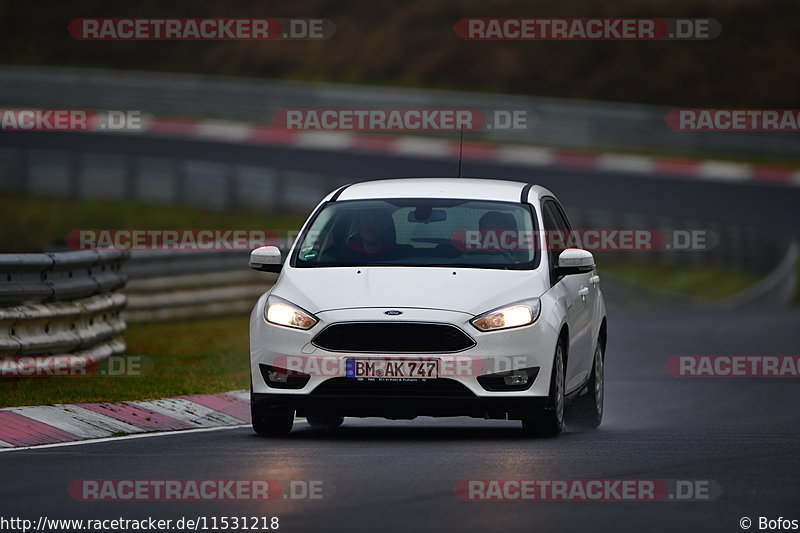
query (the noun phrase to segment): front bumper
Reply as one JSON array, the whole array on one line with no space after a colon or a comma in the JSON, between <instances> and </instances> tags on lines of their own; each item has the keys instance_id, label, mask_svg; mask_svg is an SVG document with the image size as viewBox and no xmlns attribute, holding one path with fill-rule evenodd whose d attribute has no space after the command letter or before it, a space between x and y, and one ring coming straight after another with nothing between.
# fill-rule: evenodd
<instances>
[{"instance_id":1,"label":"front bumper","mask_svg":"<svg viewBox=\"0 0 800 533\"><path fill-rule=\"evenodd\" d=\"M263 317L264 297L251 314L251 368L254 401L274 405L292 406L299 412L327 412L353 416L377 416L407 418L413 414L427 416L454 416L461 415L500 418L542 405L548 394L554 353L558 331L542 317L529 326L491 332L480 332L469 323L473 315L452 311L404 308L402 316L387 316L384 312L390 308L365 308L336 310L317 313L320 322L307 332L266 323ZM450 324L461 329L475 341L475 346L455 353L442 354L432 353L397 354L375 353L338 353L321 349L311 342L318 333L332 323L359 321L407 321ZM440 359L450 365L455 359L454 372L441 374L439 380L429 380L429 390L413 382L396 382L387 390L382 391L372 387L354 387L331 391L331 384L359 380L345 377L346 359L376 357ZM538 372L531 386L525 390L502 391L486 389L477 379L484 374L536 367ZM303 386L297 389L273 388L268 385L262 372L262 365L294 369L310 376ZM434 386L446 382L454 386L449 389Z\"/></svg>"},{"instance_id":2,"label":"front bumper","mask_svg":"<svg viewBox=\"0 0 800 533\"><path fill-rule=\"evenodd\" d=\"M475 396L461 397L389 395L369 396L368 402L363 395L344 395L312 394L307 395L270 393L266 394L252 393L251 401L257 406L272 410L295 410L297 416L320 415L359 417L379 417L393 419L412 419L418 416L442 417L461 416L489 419L520 419L534 414L545 406L546 398L538 397L481 397Z\"/></svg>"}]
</instances>

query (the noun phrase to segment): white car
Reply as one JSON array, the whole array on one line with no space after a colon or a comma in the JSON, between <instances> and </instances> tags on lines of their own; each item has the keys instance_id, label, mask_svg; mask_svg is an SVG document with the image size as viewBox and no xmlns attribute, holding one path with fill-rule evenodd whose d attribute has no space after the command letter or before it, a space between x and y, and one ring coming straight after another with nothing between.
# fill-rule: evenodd
<instances>
[{"instance_id":1,"label":"white car","mask_svg":"<svg viewBox=\"0 0 800 533\"><path fill-rule=\"evenodd\" d=\"M363 182L342 187L325 197L306 222L284 262L277 247L263 247L251 252L250 266L257 270L281 273L275 285L259 299L250 316L252 426L259 435L282 435L291 432L294 416L305 417L311 425L334 430L347 416L410 419L420 416L458 416L520 420L526 433L555 436L565 428L565 409L570 427L597 428L603 415L606 312L592 253L576 248L564 248L551 236L571 231L566 214L554 195L542 187L518 182L464 178L406 178Z\"/></svg>"}]
</instances>

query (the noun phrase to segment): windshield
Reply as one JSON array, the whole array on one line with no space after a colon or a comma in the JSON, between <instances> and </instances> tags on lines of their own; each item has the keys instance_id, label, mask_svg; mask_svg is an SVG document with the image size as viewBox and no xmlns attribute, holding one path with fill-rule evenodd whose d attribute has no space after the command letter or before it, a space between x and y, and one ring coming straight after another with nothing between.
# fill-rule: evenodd
<instances>
[{"instance_id":1,"label":"windshield","mask_svg":"<svg viewBox=\"0 0 800 533\"><path fill-rule=\"evenodd\" d=\"M362 266L430 266L508 269L534 269L539 263L538 246L530 246L530 240L535 234L535 223L528 204L474 200L426 199L339 200L328 204L319 211L309 228L301 235L291 263L295 267Z\"/></svg>"}]
</instances>

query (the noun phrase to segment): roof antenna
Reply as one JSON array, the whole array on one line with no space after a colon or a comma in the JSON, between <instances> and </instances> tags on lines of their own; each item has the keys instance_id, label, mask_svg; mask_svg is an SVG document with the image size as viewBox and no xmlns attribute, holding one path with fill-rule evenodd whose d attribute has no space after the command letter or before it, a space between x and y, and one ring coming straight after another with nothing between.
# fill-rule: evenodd
<instances>
[{"instance_id":1,"label":"roof antenna","mask_svg":"<svg viewBox=\"0 0 800 533\"><path fill-rule=\"evenodd\" d=\"M462 165L463 143L463 126L462 124L460 131L460 141L459 150L458 173L458 178L462 178Z\"/></svg>"}]
</instances>

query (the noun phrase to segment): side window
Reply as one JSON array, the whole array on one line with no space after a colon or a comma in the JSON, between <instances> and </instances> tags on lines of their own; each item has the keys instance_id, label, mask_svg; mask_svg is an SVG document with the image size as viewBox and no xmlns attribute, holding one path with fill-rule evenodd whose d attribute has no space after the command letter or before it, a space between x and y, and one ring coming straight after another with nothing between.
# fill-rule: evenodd
<instances>
[{"instance_id":1,"label":"side window","mask_svg":"<svg viewBox=\"0 0 800 533\"><path fill-rule=\"evenodd\" d=\"M550 201L550 209L553 209L553 214L556 218L556 222L559 228L567 232L568 233L572 231L572 224L569 223L569 219L567 218L567 214L564 209L559 203L555 201Z\"/></svg>"},{"instance_id":2,"label":"side window","mask_svg":"<svg viewBox=\"0 0 800 533\"><path fill-rule=\"evenodd\" d=\"M556 217L556 220L559 225L559 228L565 230L569 232L572 228L567 216L562 206L556 201L549 201Z\"/></svg>"},{"instance_id":3,"label":"side window","mask_svg":"<svg viewBox=\"0 0 800 533\"><path fill-rule=\"evenodd\" d=\"M563 212L554 200L550 199L546 199L543 203L542 213L545 229L545 245L547 249L550 263L551 283L555 283L556 279L554 272L554 268L557 264L558 257L561 252L568 247L570 228L569 224Z\"/></svg>"},{"instance_id":4,"label":"side window","mask_svg":"<svg viewBox=\"0 0 800 533\"><path fill-rule=\"evenodd\" d=\"M558 224L550 208L551 201L545 200L542 204L542 214L543 220L545 245L549 259L551 284L555 282L555 278L553 272L558 254L561 251L554 249L554 245L552 236L558 233Z\"/></svg>"}]
</instances>

